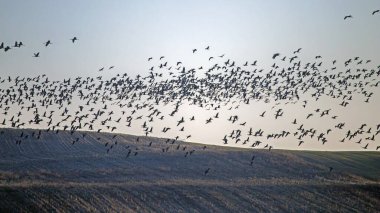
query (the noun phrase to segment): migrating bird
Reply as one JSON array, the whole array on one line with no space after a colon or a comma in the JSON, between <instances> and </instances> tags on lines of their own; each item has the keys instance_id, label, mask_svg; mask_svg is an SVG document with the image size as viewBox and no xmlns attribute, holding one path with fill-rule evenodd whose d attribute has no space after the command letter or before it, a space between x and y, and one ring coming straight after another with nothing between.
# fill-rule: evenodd
<instances>
[{"instance_id":1,"label":"migrating bird","mask_svg":"<svg viewBox=\"0 0 380 213\"><path fill-rule=\"evenodd\" d=\"M35 52L33 57L39 57L39 53L40 54L38 51L36 54Z\"/></svg>"},{"instance_id":2,"label":"migrating bird","mask_svg":"<svg viewBox=\"0 0 380 213\"><path fill-rule=\"evenodd\" d=\"M74 38L70 39L72 42L73 43L78 40L77 37L72 37Z\"/></svg>"},{"instance_id":3,"label":"migrating bird","mask_svg":"<svg viewBox=\"0 0 380 213\"><path fill-rule=\"evenodd\" d=\"M344 21L345 20L349 18L353 18L352 15L347 15L344 17Z\"/></svg>"},{"instance_id":4,"label":"migrating bird","mask_svg":"<svg viewBox=\"0 0 380 213\"><path fill-rule=\"evenodd\" d=\"M4 48L4 52L6 52L11 49L9 46L7 46Z\"/></svg>"},{"instance_id":5,"label":"migrating bird","mask_svg":"<svg viewBox=\"0 0 380 213\"><path fill-rule=\"evenodd\" d=\"M279 53L275 53L274 55L273 53L272 59L274 59L280 55Z\"/></svg>"},{"instance_id":6,"label":"migrating bird","mask_svg":"<svg viewBox=\"0 0 380 213\"><path fill-rule=\"evenodd\" d=\"M209 167L206 171L205 169L204 175L207 175L209 173L210 169Z\"/></svg>"},{"instance_id":7,"label":"migrating bird","mask_svg":"<svg viewBox=\"0 0 380 213\"><path fill-rule=\"evenodd\" d=\"M265 110L262 114L260 114L261 117L265 117L264 116L266 112Z\"/></svg>"},{"instance_id":8,"label":"migrating bird","mask_svg":"<svg viewBox=\"0 0 380 213\"><path fill-rule=\"evenodd\" d=\"M303 48L298 48L297 50L292 53L294 54L299 53L302 49Z\"/></svg>"},{"instance_id":9,"label":"migrating bird","mask_svg":"<svg viewBox=\"0 0 380 213\"><path fill-rule=\"evenodd\" d=\"M380 10L376 10L372 12L372 15L376 15L375 14L380 12Z\"/></svg>"},{"instance_id":10,"label":"migrating bird","mask_svg":"<svg viewBox=\"0 0 380 213\"><path fill-rule=\"evenodd\" d=\"M47 46L52 44L50 40L49 40L43 44L45 44L45 47L47 47Z\"/></svg>"}]
</instances>

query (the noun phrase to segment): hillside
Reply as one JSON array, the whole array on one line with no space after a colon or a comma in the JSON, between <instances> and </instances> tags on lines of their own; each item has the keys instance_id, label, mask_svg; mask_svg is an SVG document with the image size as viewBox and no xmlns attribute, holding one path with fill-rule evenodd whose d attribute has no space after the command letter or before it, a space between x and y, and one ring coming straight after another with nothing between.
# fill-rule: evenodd
<instances>
[{"instance_id":1,"label":"hillside","mask_svg":"<svg viewBox=\"0 0 380 213\"><path fill-rule=\"evenodd\" d=\"M80 211L103 212L115 211L120 212L222 212L317 211L347 211L380 212L380 154L376 152L326 152L271 150L254 150L202 145L155 138L126 135L115 135L106 133L74 132L43 132L37 140L38 130L24 130L2 129L0 136L0 211L33 212L49 212L53 210L60 212L76 212Z\"/></svg>"}]
</instances>

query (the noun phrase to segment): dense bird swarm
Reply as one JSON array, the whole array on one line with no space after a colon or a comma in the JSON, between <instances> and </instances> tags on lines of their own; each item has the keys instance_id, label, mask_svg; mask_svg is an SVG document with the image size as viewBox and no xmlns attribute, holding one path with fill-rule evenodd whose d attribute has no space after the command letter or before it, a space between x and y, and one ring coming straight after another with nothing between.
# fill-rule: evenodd
<instances>
[{"instance_id":1,"label":"dense bird swarm","mask_svg":"<svg viewBox=\"0 0 380 213\"><path fill-rule=\"evenodd\" d=\"M189 133L184 137L175 136L172 142L191 139L192 133L184 125L197 119L196 115L178 116L177 126L166 126L161 130L152 130L156 120L175 119L182 105L193 105L214 113L204 121L204 126L214 122L225 122L229 125L238 125L238 128L227 134L220 136L221 144L241 144L250 147L273 149L274 145L267 140L291 137L299 141L298 146L312 140L325 144L331 131L344 129L346 122L338 119L331 108L320 108L312 109L302 118L295 117L288 123L296 127L296 131L285 130L278 132L265 132L260 128L254 129L247 120L234 113L242 105L249 105L255 102L265 103L272 109L258 114L263 119L282 119L287 109L287 105L301 105L304 109L312 102L317 102L322 98L329 98L340 103L337 107L347 107L354 99L369 103L380 84L380 66L373 66L371 60L355 57L342 62L332 61L323 61L321 56L316 56L314 61L308 62L301 61L299 56L301 47L288 56L277 53L273 54L273 65L268 69L259 68L257 60L240 64L222 54L209 57L209 61L216 62L209 67L188 68L180 61L171 64L163 55L156 60L149 56L148 61L151 65L148 75L131 77L127 74L118 74L106 80L102 76L69 78L62 81L51 81L47 75L31 77L0 77L0 107L3 117L0 122L3 127L22 128L31 126L51 131L68 130L72 132L80 130L116 132L122 126L131 127L136 120L143 121L142 128L146 136L159 131L166 134L169 130ZM340 141L353 141L364 149L378 150L380 146L374 142L380 131L380 124L372 126L362 123L355 129L348 129ZM308 127L299 120L312 119L330 119L334 126L322 130L315 127ZM28 137L40 137L44 131L36 131L33 135L21 134L14 142L20 144ZM228 120L220 121L219 113L230 112ZM171 113L166 114L162 111L163 106L172 107ZM16 41L14 47L21 47L24 43ZM110 66L107 70L103 66L99 71L111 70L116 66ZM208 46L201 51L208 53L211 48ZM49 40L43 44L48 47L53 43ZM198 54L201 50L194 49L192 54ZM77 136L72 144L81 141ZM72 43L79 40L74 36ZM40 56L38 51L34 57Z\"/></svg>"},{"instance_id":2,"label":"dense bird swarm","mask_svg":"<svg viewBox=\"0 0 380 213\"><path fill-rule=\"evenodd\" d=\"M319 55L309 62L301 60L302 48L298 48L290 54L274 53L270 59L272 66L263 69L257 59L240 64L226 54L211 54L212 46L189 50L190 54L206 54L207 64L195 67L187 66L181 61L168 61L165 56L147 58L150 70L145 74L135 76L107 73L109 77L78 77L52 81L49 75L30 76L0 76L0 152L2 156L0 164L0 209L26 211L50 211L56 207L70 211L119 211L128 209L132 211L185 211L190 206L200 212L228 210L235 211L309 211L305 204L313 200L322 200L313 209L320 211L336 210L355 211L378 211L378 169L369 158L377 160L377 154L371 155L365 163L362 157L350 152L351 158L358 157L349 168L333 162L348 160L345 155L323 157L324 162L311 154L295 154L285 151L274 151L280 154L269 156L276 145L273 141L289 138L297 141L299 147L312 141L323 144L330 142L329 138L332 133L341 136L340 143L355 142L360 149L376 151L380 146L376 141L380 131L380 124L359 123L357 128L347 128L346 122L337 115L339 108L349 108L352 101L370 104L380 85L380 65L374 65L371 60L355 57L342 61L325 59ZM238 145L259 150L236 150L183 143L192 139L195 133L187 125L200 119L205 127L216 121L235 128L230 132L220 133L220 145ZM255 103L267 104L266 110L256 114L260 119L285 120L294 130L267 131L255 125L236 111L243 106L250 106ZM157 133L178 135L162 139L140 136L124 136L121 129L134 127L140 124L145 136L153 136ZM186 106L197 107L208 112L208 118L204 119L195 113L184 116L178 112ZM1 55L27 47L22 41L17 41L12 45L0 43ZM318 103L324 98L338 104L332 108L325 107L312 108L313 104ZM290 106L300 106L309 112L296 115L289 113ZM119 68L114 65L107 65L96 70L99 75ZM37 60L44 57L44 51L32 51L29 56ZM310 125L304 122L312 119L327 123L323 127ZM174 124L167 123L162 129L157 129L156 121L176 120ZM48 40L41 44L42 48L54 48L54 41ZM82 41L75 37L67 40L68 45L77 45ZM363 175L354 169L360 167L373 171ZM171 202L154 205L163 195ZM345 15L344 21L353 20L353 15ZM76 192L68 193L70 187L76 188ZM380 10L374 10L372 16L378 15ZM199 191L193 191L195 186L202 187ZM90 170L84 170L90 161ZM315 196L321 192L327 197ZM60 197L53 196L60 192Z\"/></svg>"}]
</instances>

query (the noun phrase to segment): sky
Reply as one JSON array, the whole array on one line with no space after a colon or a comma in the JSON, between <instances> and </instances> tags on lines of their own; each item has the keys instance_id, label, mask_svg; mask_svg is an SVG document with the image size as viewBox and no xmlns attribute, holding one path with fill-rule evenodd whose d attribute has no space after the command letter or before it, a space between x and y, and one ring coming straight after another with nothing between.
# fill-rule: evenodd
<instances>
[{"instance_id":1,"label":"sky","mask_svg":"<svg viewBox=\"0 0 380 213\"><path fill-rule=\"evenodd\" d=\"M371 59L374 67L380 64L380 15L371 16L372 11L380 8L380 1L376 0L359 1L355 0L291 0L287 1L277 0L262 1L248 0L229 1L225 0L201 1L159 0L103 0L62 1L54 0L0 0L0 41L13 45L14 41L23 41L26 47L5 53L0 51L0 76L34 76L46 73L51 79L60 80L64 78L80 76L103 76L110 77L120 73L127 73L131 75L146 75L151 65L146 61L149 56L155 59L164 55L169 62L181 61L190 66L198 67L207 62L207 57L224 54L238 62L258 60L260 65L269 66L272 62L271 58L273 53L290 54L298 48L302 48L301 59L312 60L317 55L321 55L325 61L336 60L341 61L357 56L367 59ZM362 106L359 102L347 111L346 117L352 125L363 122L380 123L379 96L369 105ZM220 138L214 138L207 133L193 140L220 142ZM345 145L331 145L330 149L354 149L358 148ZM195 48L201 49L210 45L210 52L200 51L195 55L190 51ZM115 65L115 69L100 74L97 69ZM325 108L335 107L327 100L321 102ZM47 48L42 44L50 39L53 44ZM252 110L258 113L266 106L259 106ZM73 45L69 39L78 36L78 41ZM343 20L344 16L351 14L354 18L349 20ZM40 58L32 58L34 52L40 52ZM248 108L242 115L248 115L252 108ZM195 109L182 112L186 115ZM197 127L193 127L195 132L201 132ZM298 109L294 108L289 110L297 113ZM217 126L213 129L220 130L222 126ZM319 149L310 145L309 149ZM338 113L345 111L338 109ZM263 123L264 126L271 123Z\"/></svg>"}]
</instances>

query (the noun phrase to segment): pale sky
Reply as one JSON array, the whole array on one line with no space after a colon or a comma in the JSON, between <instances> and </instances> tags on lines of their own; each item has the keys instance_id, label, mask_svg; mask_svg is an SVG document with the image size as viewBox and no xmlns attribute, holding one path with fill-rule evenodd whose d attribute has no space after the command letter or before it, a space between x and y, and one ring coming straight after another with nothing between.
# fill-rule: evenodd
<instances>
[{"instance_id":1,"label":"pale sky","mask_svg":"<svg viewBox=\"0 0 380 213\"><path fill-rule=\"evenodd\" d=\"M80 76L102 76L109 77L122 73L146 75L151 65L147 61L148 57L158 58L163 55L170 62L182 61L190 67L198 67L207 62L208 57L224 54L239 63L257 60L264 68L272 64L272 54L278 52L284 55L289 55L298 48L303 48L300 56L303 61L312 60L317 55L321 55L324 61L330 62L335 59L342 63L347 59L357 56L372 60L371 69L380 65L380 14L370 15L373 11L380 8L380 1L376 0L357 1L353 0L312 0L266 1L242 0L238 1L216 0L212 1L144 0L127 1L121 0L98 1L94 0L81 1L35 0L0 0L0 42L13 46L15 41L23 41L25 48L13 49L6 53L0 50L0 76L35 76L39 74L47 74L51 79L60 80L64 78ZM333 108L350 127L357 128L363 122L376 124L380 123L379 102L379 93L370 104L362 105L361 100L347 109L341 109L329 100L323 100L315 106L322 108ZM267 126L274 129L271 120L262 121L258 120L257 115L266 109L264 104L245 109L241 112L253 126ZM193 141L219 144L224 134L202 133L203 129L193 125ZM332 142L326 147L306 145L303 149L356 150L359 146L343 145ZM98 68L115 65L115 70L99 73ZM202 49L209 45L210 52L200 51L195 55L190 51L194 48ZM214 125L212 133L224 131L228 127ZM297 141L291 141L279 146L283 148L293 148ZM323 127L326 121L316 121L310 126ZM292 113L298 113L300 109L295 107L287 110ZM47 48L42 45L49 39L53 44ZM78 41L73 45L69 39L78 36ZM349 20L343 20L344 16L351 14L354 18ZM40 58L32 58L34 52L40 52ZM195 109L183 110L185 116ZM142 134L138 130L124 133ZM293 119L289 117L283 125ZM284 128L280 125L278 129Z\"/></svg>"}]
</instances>

